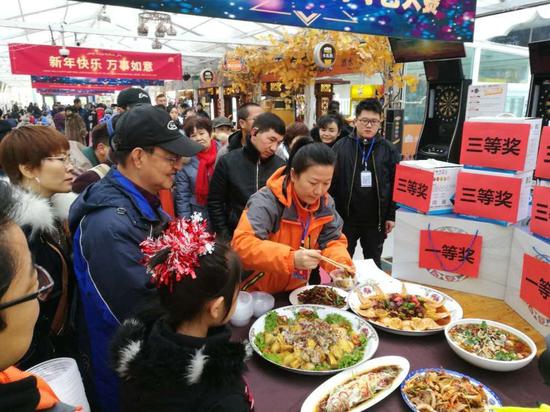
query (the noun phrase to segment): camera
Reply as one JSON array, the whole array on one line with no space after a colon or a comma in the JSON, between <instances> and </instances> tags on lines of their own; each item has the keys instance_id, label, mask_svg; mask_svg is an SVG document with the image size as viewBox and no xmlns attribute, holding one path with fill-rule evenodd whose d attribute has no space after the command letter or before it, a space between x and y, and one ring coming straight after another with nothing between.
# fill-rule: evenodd
<instances>
[{"instance_id":1,"label":"camera","mask_svg":"<svg viewBox=\"0 0 550 412\"><path fill-rule=\"evenodd\" d=\"M70 55L70 50L65 47L63 47L58 51L60 56L66 57Z\"/></svg>"}]
</instances>

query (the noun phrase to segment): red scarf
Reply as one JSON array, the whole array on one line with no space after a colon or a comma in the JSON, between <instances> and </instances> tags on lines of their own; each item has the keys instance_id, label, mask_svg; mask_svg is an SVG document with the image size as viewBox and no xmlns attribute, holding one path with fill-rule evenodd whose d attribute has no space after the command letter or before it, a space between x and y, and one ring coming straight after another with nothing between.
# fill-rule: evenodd
<instances>
[{"instance_id":1,"label":"red scarf","mask_svg":"<svg viewBox=\"0 0 550 412\"><path fill-rule=\"evenodd\" d=\"M212 140L210 148L197 154L199 162L198 170L195 185L195 195L198 205L206 205L209 188L209 182L214 170L214 166L217 154L217 146L216 142Z\"/></svg>"}]
</instances>

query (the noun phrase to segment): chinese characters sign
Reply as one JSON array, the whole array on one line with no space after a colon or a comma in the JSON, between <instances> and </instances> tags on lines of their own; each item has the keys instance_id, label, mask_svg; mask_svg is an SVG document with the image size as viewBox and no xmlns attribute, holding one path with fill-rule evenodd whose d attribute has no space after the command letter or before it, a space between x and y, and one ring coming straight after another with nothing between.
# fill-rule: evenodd
<instances>
[{"instance_id":1,"label":"chinese characters sign","mask_svg":"<svg viewBox=\"0 0 550 412\"><path fill-rule=\"evenodd\" d=\"M419 267L430 269L435 269L460 274L474 278L478 276L481 258L482 240L481 236L459 233L430 230L421 230L420 235L419 258Z\"/></svg>"},{"instance_id":2,"label":"chinese characters sign","mask_svg":"<svg viewBox=\"0 0 550 412\"><path fill-rule=\"evenodd\" d=\"M454 210L456 213L475 216L479 217L500 220L515 223L517 219L520 197L522 181L519 179L474 173L468 173L462 172L458 174Z\"/></svg>"},{"instance_id":3,"label":"chinese characters sign","mask_svg":"<svg viewBox=\"0 0 550 412\"><path fill-rule=\"evenodd\" d=\"M477 166L511 170L524 170L530 133L530 126L526 124L496 123L487 122L465 122L463 132L461 151L460 163L473 166Z\"/></svg>"},{"instance_id":4,"label":"chinese characters sign","mask_svg":"<svg viewBox=\"0 0 550 412\"><path fill-rule=\"evenodd\" d=\"M532 210L530 225L530 230L534 233L547 238L550 238L550 187L536 186L533 191Z\"/></svg>"},{"instance_id":5,"label":"chinese characters sign","mask_svg":"<svg viewBox=\"0 0 550 412\"><path fill-rule=\"evenodd\" d=\"M410 167L398 164L396 168L395 181L394 185L393 198L395 202L425 213L429 211L433 180L433 173L428 171Z\"/></svg>"},{"instance_id":6,"label":"chinese characters sign","mask_svg":"<svg viewBox=\"0 0 550 412\"><path fill-rule=\"evenodd\" d=\"M548 126L543 128L540 142L535 173L535 177L543 179L550 179L550 126Z\"/></svg>"},{"instance_id":7,"label":"chinese characters sign","mask_svg":"<svg viewBox=\"0 0 550 412\"><path fill-rule=\"evenodd\" d=\"M143 0L91 0L97 3L138 8L221 18L251 21L310 28L402 37L416 38L432 40L465 41L473 41L476 0L450 1L446 0L338 0L310 1L302 0L292 1L270 0L180 0L165 1Z\"/></svg>"},{"instance_id":8,"label":"chinese characters sign","mask_svg":"<svg viewBox=\"0 0 550 412\"><path fill-rule=\"evenodd\" d=\"M537 259L529 255L524 254L522 277L520 289L520 297L528 304L536 309L544 315L550 318L550 264Z\"/></svg>"},{"instance_id":9,"label":"chinese characters sign","mask_svg":"<svg viewBox=\"0 0 550 412\"><path fill-rule=\"evenodd\" d=\"M148 79L157 80L181 80L182 74L181 54L153 53L148 53L73 47L68 47L70 54L66 56L59 56L59 46L20 44L10 44L9 48L12 73L48 76L56 76L120 78Z\"/></svg>"}]
</instances>

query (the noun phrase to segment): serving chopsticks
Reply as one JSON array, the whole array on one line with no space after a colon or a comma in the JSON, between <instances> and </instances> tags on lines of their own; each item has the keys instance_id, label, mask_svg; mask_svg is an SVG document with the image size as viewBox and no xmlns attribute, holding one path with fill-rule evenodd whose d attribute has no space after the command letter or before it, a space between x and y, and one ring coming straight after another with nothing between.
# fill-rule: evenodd
<instances>
[{"instance_id":1,"label":"serving chopsticks","mask_svg":"<svg viewBox=\"0 0 550 412\"><path fill-rule=\"evenodd\" d=\"M329 258L321 255L320 259L340 269L342 269L351 274L355 274L355 269L352 267ZM300 250L311 250L306 248L300 246Z\"/></svg>"}]
</instances>

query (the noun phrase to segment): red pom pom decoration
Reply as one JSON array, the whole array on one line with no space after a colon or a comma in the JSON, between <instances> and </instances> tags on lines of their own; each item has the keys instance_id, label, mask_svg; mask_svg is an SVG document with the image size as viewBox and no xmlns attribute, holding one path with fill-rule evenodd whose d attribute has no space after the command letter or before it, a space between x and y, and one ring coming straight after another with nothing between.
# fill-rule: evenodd
<instances>
[{"instance_id":1,"label":"red pom pom decoration","mask_svg":"<svg viewBox=\"0 0 550 412\"><path fill-rule=\"evenodd\" d=\"M189 276L194 279L196 278L195 268L200 267L199 256L213 253L215 236L207 231L207 223L199 213L195 213L190 219L186 218L172 220L162 235L157 238L148 238L139 245L144 256L142 262L151 274L151 280L157 287L166 286L172 288L173 282L179 282L185 277ZM167 258L162 262L154 264L156 254L167 251Z\"/></svg>"}]
</instances>

